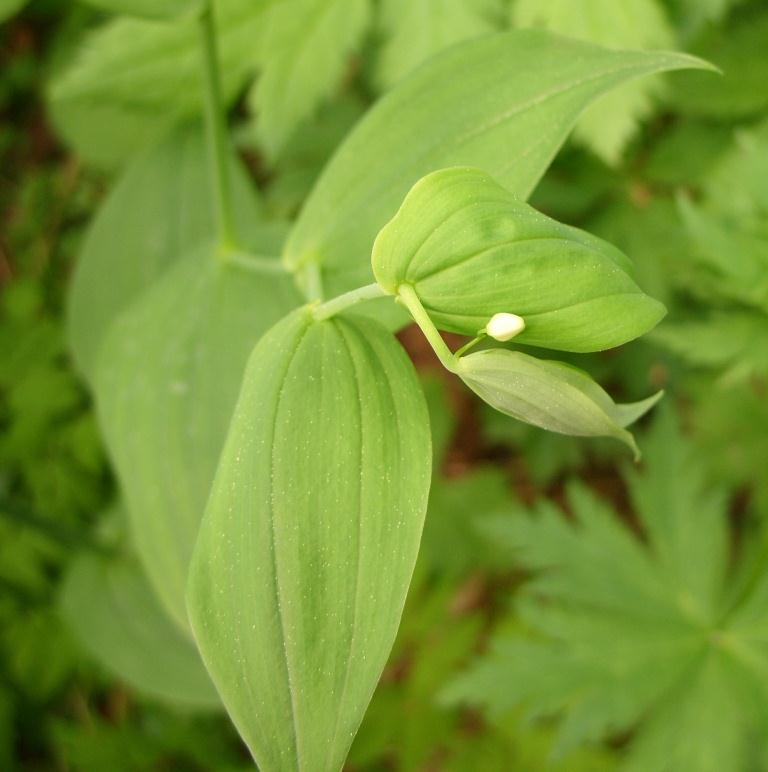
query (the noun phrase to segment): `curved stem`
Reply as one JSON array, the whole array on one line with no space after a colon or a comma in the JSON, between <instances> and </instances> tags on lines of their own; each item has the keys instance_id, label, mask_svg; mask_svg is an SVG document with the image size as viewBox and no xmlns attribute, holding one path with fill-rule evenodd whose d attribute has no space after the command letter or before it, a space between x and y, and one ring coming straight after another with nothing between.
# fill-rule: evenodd
<instances>
[{"instance_id":1,"label":"curved stem","mask_svg":"<svg viewBox=\"0 0 768 772\"><path fill-rule=\"evenodd\" d=\"M435 353L444 367L451 372L455 372L456 364L456 358L450 350L427 313L413 288L409 285L403 284L398 289L398 297L407 308L418 325Z\"/></svg>"},{"instance_id":2,"label":"curved stem","mask_svg":"<svg viewBox=\"0 0 768 772\"><path fill-rule=\"evenodd\" d=\"M353 306L362 302L388 296L376 282L368 285L364 286L338 296L316 307L313 311L314 320L320 321L327 319Z\"/></svg>"},{"instance_id":3,"label":"curved stem","mask_svg":"<svg viewBox=\"0 0 768 772\"><path fill-rule=\"evenodd\" d=\"M234 247L236 241L230 182L229 143L220 79L218 50L214 9L212 0L206 0L199 19L203 69L206 133L214 184L217 222L220 242L224 245Z\"/></svg>"}]
</instances>

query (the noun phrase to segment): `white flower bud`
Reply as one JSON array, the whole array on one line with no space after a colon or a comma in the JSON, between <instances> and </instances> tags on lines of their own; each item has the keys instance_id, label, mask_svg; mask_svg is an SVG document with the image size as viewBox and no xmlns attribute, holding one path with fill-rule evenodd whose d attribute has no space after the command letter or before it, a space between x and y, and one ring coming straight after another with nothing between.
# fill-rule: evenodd
<instances>
[{"instance_id":1,"label":"white flower bud","mask_svg":"<svg viewBox=\"0 0 768 772\"><path fill-rule=\"evenodd\" d=\"M485 332L491 337L499 341L504 342L508 341L522 332L525 328L525 322L522 317L511 313L496 313L486 325Z\"/></svg>"}]
</instances>

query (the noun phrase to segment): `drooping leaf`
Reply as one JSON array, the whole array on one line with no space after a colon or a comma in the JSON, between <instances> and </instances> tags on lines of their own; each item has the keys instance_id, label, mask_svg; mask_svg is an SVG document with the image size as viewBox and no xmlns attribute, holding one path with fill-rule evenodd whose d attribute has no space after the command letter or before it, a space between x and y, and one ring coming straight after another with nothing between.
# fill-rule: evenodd
<instances>
[{"instance_id":1,"label":"drooping leaf","mask_svg":"<svg viewBox=\"0 0 768 772\"><path fill-rule=\"evenodd\" d=\"M72 631L86 650L106 669L143 694L174 704L210 709L220 707L220 701L192 641L172 621L158 602L154 591L144 576L138 563L126 556L103 557L98 555L82 554L70 565L61 590L62 609Z\"/></svg>"},{"instance_id":2,"label":"drooping leaf","mask_svg":"<svg viewBox=\"0 0 768 772\"><path fill-rule=\"evenodd\" d=\"M501 349L488 349L459 358L455 371L471 389L497 410L521 421L558 433L579 436L611 436L625 443L639 456L639 451L632 435L625 428L647 412L661 397L661 393L636 403L621 405L615 403L603 389L584 372L559 362L540 360L522 353Z\"/></svg>"},{"instance_id":3,"label":"drooping leaf","mask_svg":"<svg viewBox=\"0 0 768 772\"><path fill-rule=\"evenodd\" d=\"M274 156L282 147L302 120L312 114L316 107L338 85L350 54L360 41L369 19L369 0L295 0L275 3L265 17L261 34L261 73L250 101L257 114L257 129L267 151Z\"/></svg>"},{"instance_id":4,"label":"drooping leaf","mask_svg":"<svg viewBox=\"0 0 768 772\"><path fill-rule=\"evenodd\" d=\"M214 206L209 161L201 128L195 125L175 131L132 161L96 214L86 235L70 289L68 313L69 342L80 370L90 378L100 345L112 321L174 261L202 243L213 240L215 231ZM251 233L260 219L258 202L242 166L232 158L232 193L237 223L244 233Z\"/></svg>"},{"instance_id":5,"label":"drooping leaf","mask_svg":"<svg viewBox=\"0 0 768 772\"><path fill-rule=\"evenodd\" d=\"M138 150L154 141L175 124L199 115L202 111L203 90L199 22L193 18L185 18L173 23L124 18L118 18L89 33L72 62L54 76L49 88L49 108L57 128L82 156L92 162L108 166L120 166ZM260 29L263 11L274 0L216 0L221 74L225 101L231 104L255 70L254 42Z\"/></svg>"},{"instance_id":6,"label":"drooping leaf","mask_svg":"<svg viewBox=\"0 0 768 772\"><path fill-rule=\"evenodd\" d=\"M380 12L382 29L387 38L376 60L375 78L381 89L390 88L422 63L451 45L498 30L503 12L499 0L465 0L461 2L454 0L383 0Z\"/></svg>"},{"instance_id":7,"label":"drooping leaf","mask_svg":"<svg viewBox=\"0 0 768 772\"><path fill-rule=\"evenodd\" d=\"M513 313L524 318L526 327L516 338L519 342L555 349L584 352L611 348L646 333L665 315L663 305L644 294L630 276L631 263L619 250L592 235L549 219L508 192L482 171L460 167L434 172L420 180L409 193L397 214L380 232L373 247L372 262L375 277L384 290L397 296L400 285L411 285L437 327L474 336L497 313Z\"/></svg>"},{"instance_id":8,"label":"drooping leaf","mask_svg":"<svg viewBox=\"0 0 768 772\"><path fill-rule=\"evenodd\" d=\"M291 267L320 263L329 295L370 282L369 254L376 234L393 215L410 187L421 177L435 169L455 165L470 165L491 173L498 182L523 200L530 194L585 106L602 94L638 76L672 69L707 66L683 54L616 52L565 39L541 31L525 30L487 36L455 46L423 66L377 103L337 151L310 196L286 245L284 258Z\"/></svg>"},{"instance_id":9,"label":"drooping leaf","mask_svg":"<svg viewBox=\"0 0 768 772\"><path fill-rule=\"evenodd\" d=\"M161 20L170 19L192 13L202 5L201 0L84 0L90 4L107 11L127 15Z\"/></svg>"},{"instance_id":10,"label":"drooping leaf","mask_svg":"<svg viewBox=\"0 0 768 772\"><path fill-rule=\"evenodd\" d=\"M580 486L571 487L569 499L577 519L572 524L552 505L541 503L534 513L516 512L500 518L489 534L497 548L505 542L518 560L537 571L517 609L536 636L502 632L493 650L449 688L445 697L482 705L500 715L522 705L531 715L558 715L562 748L633 730L624 768L635 771L741 772L752 731L758 731L768 703L768 665L765 616L767 594L765 576L756 562L745 567L755 581L735 593L727 591L729 551L725 491L712 488L700 459L667 417L657 423L646 443L648 468L644 474L633 473L630 479L631 499L648 543L641 543L606 505Z\"/></svg>"},{"instance_id":11,"label":"drooping leaf","mask_svg":"<svg viewBox=\"0 0 768 772\"><path fill-rule=\"evenodd\" d=\"M612 48L637 49L657 49L671 48L674 44L672 31L662 3L656 0L546 0L516 0L511 7L513 24L520 27L540 27L584 41ZM626 145L636 130L638 122L651 113L657 84L644 82L629 85L603 98L580 119L573 134L608 163L614 164L619 161Z\"/></svg>"},{"instance_id":12,"label":"drooping leaf","mask_svg":"<svg viewBox=\"0 0 768 772\"><path fill-rule=\"evenodd\" d=\"M277 275L258 275L218 261L208 248L182 259L114 321L101 349L96 368L96 393L99 416L128 511L134 545L148 577L166 608L180 625L186 627L185 592L188 563L250 350L263 331L299 303L290 278Z\"/></svg>"},{"instance_id":13,"label":"drooping leaf","mask_svg":"<svg viewBox=\"0 0 768 772\"><path fill-rule=\"evenodd\" d=\"M429 486L431 458L427 412L412 366L394 338L375 322L336 318L316 323L306 308L281 321L260 342L251 357L201 529L190 574L189 615L202 655L232 718L262 769L339 771L392 647L418 550Z\"/></svg>"}]
</instances>

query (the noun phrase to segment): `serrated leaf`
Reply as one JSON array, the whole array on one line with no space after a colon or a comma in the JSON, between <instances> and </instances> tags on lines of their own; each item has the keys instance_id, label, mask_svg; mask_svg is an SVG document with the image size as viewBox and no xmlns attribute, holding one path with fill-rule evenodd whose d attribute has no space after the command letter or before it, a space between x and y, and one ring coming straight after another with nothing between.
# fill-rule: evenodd
<instances>
[{"instance_id":1,"label":"serrated leaf","mask_svg":"<svg viewBox=\"0 0 768 772\"><path fill-rule=\"evenodd\" d=\"M350 54L359 43L369 19L369 0L295 0L275 3L266 16L261 34L261 73L250 101L257 114L257 130L269 154L276 155L296 128L338 84Z\"/></svg>"},{"instance_id":2,"label":"serrated leaf","mask_svg":"<svg viewBox=\"0 0 768 772\"><path fill-rule=\"evenodd\" d=\"M200 244L213 240L216 228L209 160L201 127L191 126L176 131L131 161L90 223L77 263L68 300L68 331L69 343L80 371L91 379L99 347L112 321L173 262ZM260 218L259 202L241 164L232 157L232 191L236 220L242 231L251 234Z\"/></svg>"},{"instance_id":3,"label":"serrated leaf","mask_svg":"<svg viewBox=\"0 0 768 772\"><path fill-rule=\"evenodd\" d=\"M291 279L277 275L259 275L219 261L209 248L180 260L112 324L96 364L96 400L100 420L127 507L135 548L149 579L168 611L181 626L186 628L185 591L188 564L249 353L260 333L299 303Z\"/></svg>"},{"instance_id":4,"label":"serrated leaf","mask_svg":"<svg viewBox=\"0 0 768 772\"><path fill-rule=\"evenodd\" d=\"M662 4L656 0L531 0L515 0L512 6L512 22L519 27L541 27L584 41L612 48L639 49L660 49L673 47L673 34ZM580 119L573 134L609 164L615 164L620 160L627 143L636 131L637 123L649 115L653 108L653 96L658 90L654 84L645 82L629 85L603 98Z\"/></svg>"},{"instance_id":5,"label":"serrated leaf","mask_svg":"<svg viewBox=\"0 0 768 772\"><path fill-rule=\"evenodd\" d=\"M639 451L632 435L625 427L637 420L661 398L661 393L636 403L622 405L614 403L607 393L584 372L559 362L540 360L525 354L502 349L487 349L463 356L457 361L456 372L468 387L489 404L501 412L523 422L562 434L580 436L611 436L627 444L639 458Z\"/></svg>"},{"instance_id":6,"label":"serrated leaf","mask_svg":"<svg viewBox=\"0 0 768 772\"><path fill-rule=\"evenodd\" d=\"M156 140L176 124L201 114L203 93L199 22L193 18L184 18L172 24L146 20L118 18L89 33L72 62L55 75L49 87L49 109L59 132L90 162L117 167L138 150ZM236 98L256 67L253 51L262 20L262 13L272 0L216 0L222 91L227 105Z\"/></svg>"},{"instance_id":7,"label":"serrated leaf","mask_svg":"<svg viewBox=\"0 0 768 772\"><path fill-rule=\"evenodd\" d=\"M513 313L524 318L525 329L515 337L521 343L562 350L586 352L610 348L640 336L656 325L666 312L663 306L642 292L630 275L631 263L619 250L594 236L548 218L514 196L480 170L459 167L437 171L421 179L411 190L395 216L380 232L373 247L372 262L375 278L385 291L397 295L402 284L411 285L437 327L474 336L497 313Z\"/></svg>"},{"instance_id":8,"label":"serrated leaf","mask_svg":"<svg viewBox=\"0 0 768 772\"><path fill-rule=\"evenodd\" d=\"M85 0L88 4L110 12L152 19L166 20L188 14L200 8L203 0Z\"/></svg>"},{"instance_id":9,"label":"serrated leaf","mask_svg":"<svg viewBox=\"0 0 768 772\"><path fill-rule=\"evenodd\" d=\"M338 150L312 192L286 245L284 258L290 266L321 264L328 294L345 291L372 281L368 260L375 235L394 214L410 187L421 177L435 169L455 165L471 165L492 174L497 181L522 200L528 197L583 109L601 94L641 75L687 67L706 67L704 63L681 54L613 52L539 31L525 30L484 37L455 46L419 69L375 105Z\"/></svg>"},{"instance_id":10,"label":"serrated leaf","mask_svg":"<svg viewBox=\"0 0 768 772\"><path fill-rule=\"evenodd\" d=\"M260 342L251 357L198 540L190 576L189 612L199 648L232 718L262 769L339 771L393 644L419 545L429 485L431 456L427 412L412 366L392 336L376 323L335 318L317 323L304 308L279 323Z\"/></svg>"},{"instance_id":11,"label":"serrated leaf","mask_svg":"<svg viewBox=\"0 0 768 772\"><path fill-rule=\"evenodd\" d=\"M624 769L651 772L684 769L688 772L740 771L753 729L768 705L768 663L765 625L766 583L755 562L746 573L758 579L738 593L727 593L729 550L726 499L722 490L711 490L705 469L692 446L682 439L668 415L657 423L646 443L649 466L644 474L633 472L630 479L631 498L648 543L640 542L609 508L580 486L572 487L569 496L576 522L570 523L552 505L541 503L533 517L520 512L500 519L489 533L497 547L505 542L526 565L539 570L518 607L536 636L500 634L494 650L448 689L447 698L465 700L504 714L519 704L535 715L559 714L561 743L564 748L619 732L633 731Z\"/></svg>"},{"instance_id":12,"label":"serrated leaf","mask_svg":"<svg viewBox=\"0 0 768 772\"><path fill-rule=\"evenodd\" d=\"M95 660L110 672L143 694L174 704L211 709L220 707L221 703L192 641L173 623L157 600L154 591L144 576L138 563L126 556L103 557L98 555L81 554L69 567L61 589L61 603L64 616L74 635Z\"/></svg>"},{"instance_id":13,"label":"serrated leaf","mask_svg":"<svg viewBox=\"0 0 768 772\"><path fill-rule=\"evenodd\" d=\"M451 45L498 30L501 25L502 9L498 0L384 0L380 9L381 21L380 25L387 39L378 54L375 69L375 79L381 89L390 88L422 63Z\"/></svg>"}]
</instances>

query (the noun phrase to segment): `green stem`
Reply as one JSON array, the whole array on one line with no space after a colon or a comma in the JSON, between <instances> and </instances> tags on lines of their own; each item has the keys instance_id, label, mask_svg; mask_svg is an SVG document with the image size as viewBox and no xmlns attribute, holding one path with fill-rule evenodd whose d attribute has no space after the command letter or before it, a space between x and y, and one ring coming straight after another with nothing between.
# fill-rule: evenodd
<instances>
[{"instance_id":1,"label":"green stem","mask_svg":"<svg viewBox=\"0 0 768 772\"><path fill-rule=\"evenodd\" d=\"M473 339L468 342L458 349L454 354L455 359L458 359L462 356L486 337L486 333L483 333L478 335Z\"/></svg>"},{"instance_id":2,"label":"green stem","mask_svg":"<svg viewBox=\"0 0 768 772\"><path fill-rule=\"evenodd\" d=\"M227 247L234 248L236 241L230 181L229 141L221 87L214 6L212 0L206 0L199 20L203 70L206 132L214 185L217 222L220 242Z\"/></svg>"},{"instance_id":3,"label":"green stem","mask_svg":"<svg viewBox=\"0 0 768 772\"><path fill-rule=\"evenodd\" d=\"M398 288L398 298L407 308L418 325L443 366L450 372L455 372L457 359L450 350L422 305L414 289L410 285L404 284Z\"/></svg>"},{"instance_id":4,"label":"green stem","mask_svg":"<svg viewBox=\"0 0 768 772\"><path fill-rule=\"evenodd\" d=\"M327 319L357 304L362 302L387 296L384 291L376 282L368 285L360 287L336 297L316 307L313 312L315 320L320 321Z\"/></svg>"},{"instance_id":5,"label":"green stem","mask_svg":"<svg viewBox=\"0 0 768 772\"><path fill-rule=\"evenodd\" d=\"M257 273L273 275L280 274L286 274L287 270L284 264L279 257L273 257L255 254L242 250L220 249L220 257L223 263L235 266L253 273Z\"/></svg>"},{"instance_id":6,"label":"green stem","mask_svg":"<svg viewBox=\"0 0 768 772\"><path fill-rule=\"evenodd\" d=\"M312 262L306 265L296 276L297 284L309 302L318 301L322 301L324 297L324 293L321 269L317 263Z\"/></svg>"}]
</instances>

